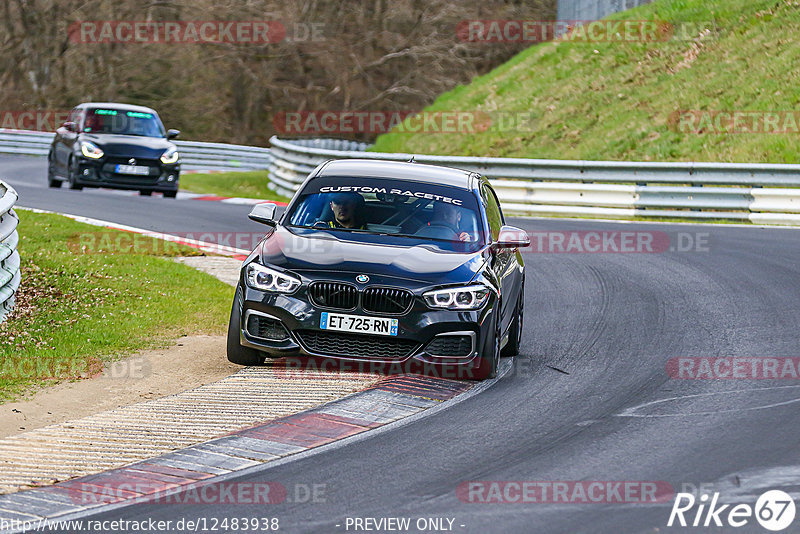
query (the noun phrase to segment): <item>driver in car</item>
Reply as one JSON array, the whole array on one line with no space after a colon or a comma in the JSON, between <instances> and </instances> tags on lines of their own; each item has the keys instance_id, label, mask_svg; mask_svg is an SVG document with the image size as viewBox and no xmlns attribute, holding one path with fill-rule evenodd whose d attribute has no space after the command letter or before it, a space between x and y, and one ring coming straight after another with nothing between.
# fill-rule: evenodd
<instances>
[{"instance_id":1,"label":"driver in car","mask_svg":"<svg viewBox=\"0 0 800 534\"><path fill-rule=\"evenodd\" d=\"M462 215L461 210L456 206L442 202L435 202L433 209L433 216L430 222L426 223L428 227L435 226L444 226L450 228L455 234L460 241L464 242L472 239L468 232L460 231L460 226Z\"/></svg>"},{"instance_id":2,"label":"driver in car","mask_svg":"<svg viewBox=\"0 0 800 534\"><path fill-rule=\"evenodd\" d=\"M333 196L330 202L330 207L334 216L333 220L327 222L327 226L331 228L366 229L364 222L364 199L359 193L351 192L345 193L338 193Z\"/></svg>"}]
</instances>

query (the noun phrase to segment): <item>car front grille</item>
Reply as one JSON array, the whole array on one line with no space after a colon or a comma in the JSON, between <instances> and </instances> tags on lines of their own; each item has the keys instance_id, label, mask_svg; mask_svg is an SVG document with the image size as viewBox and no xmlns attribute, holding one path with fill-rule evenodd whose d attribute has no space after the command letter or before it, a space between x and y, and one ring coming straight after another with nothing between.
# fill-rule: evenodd
<instances>
[{"instance_id":1,"label":"car front grille","mask_svg":"<svg viewBox=\"0 0 800 534\"><path fill-rule=\"evenodd\" d=\"M426 347L424 351L433 356L448 358L459 358L468 357L472 352L472 336L468 335L442 335L435 337Z\"/></svg>"},{"instance_id":2,"label":"car front grille","mask_svg":"<svg viewBox=\"0 0 800 534\"><path fill-rule=\"evenodd\" d=\"M289 337L289 333L280 321L273 318L251 313L248 317L247 322L247 331L249 335L258 338L275 341L286 341Z\"/></svg>"},{"instance_id":3,"label":"car front grille","mask_svg":"<svg viewBox=\"0 0 800 534\"><path fill-rule=\"evenodd\" d=\"M363 292L362 299L362 308L367 311L378 313L395 314L401 314L406 312L410 306L413 300L413 294L407 290L391 288L368 288Z\"/></svg>"},{"instance_id":4,"label":"car front grille","mask_svg":"<svg viewBox=\"0 0 800 534\"><path fill-rule=\"evenodd\" d=\"M358 289L353 285L335 282L313 282L309 288L309 294L312 301L316 306L345 310L351 310L356 307L358 300Z\"/></svg>"},{"instance_id":5,"label":"car front grille","mask_svg":"<svg viewBox=\"0 0 800 534\"><path fill-rule=\"evenodd\" d=\"M299 339L306 349L310 352L322 355L388 360L403 359L411 355L412 351L419 345L416 341L386 336L374 336L335 332L322 332L306 330L301 330L296 332Z\"/></svg>"},{"instance_id":6,"label":"car front grille","mask_svg":"<svg viewBox=\"0 0 800 534\"><path fill-rule=\"evenodd\" d=\"M353 285L344 282L313 282L309 287L309 297L314 305L326 308L344 310L353 310L358 306L360 297L361 307L368 312L384 314L402 314L408 311L413 301L413 294L408 290L396 288L378 287L371 287L364 290L360 293L358 288Z\"/></svg>"}]
</instances>

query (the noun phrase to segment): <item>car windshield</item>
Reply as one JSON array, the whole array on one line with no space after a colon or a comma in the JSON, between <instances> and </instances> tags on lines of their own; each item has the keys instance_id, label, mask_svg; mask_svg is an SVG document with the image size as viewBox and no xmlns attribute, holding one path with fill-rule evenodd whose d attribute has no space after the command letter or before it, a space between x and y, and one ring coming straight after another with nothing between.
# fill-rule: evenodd
<instances>
[{"instance_id":1,"label":"car windshield","mask_svg":"<svg viewBox=\"0 0 800 534\"><path fill-rule=\"evenodd\" d=\"M301 193L284 220L292 227L298 227L342 233L384 235L413 239L426 242L467 244L470 249L483 242L483 233L476 197L468 190L414 181L374 178L329 176L313 179Z\"/></svg>"},{"instance_id":2,"label":"car windshield","mask_svg":"<svg viewBox=\"0 0 800 534\"><path fill-rule=\"evenodd\" d=\"M154 113L114 109L98 109L88 110L83 127L83 132L90 133L127 135L150 137L165 137L164 127L158 117Z\"/></svg>"}]
</instances>

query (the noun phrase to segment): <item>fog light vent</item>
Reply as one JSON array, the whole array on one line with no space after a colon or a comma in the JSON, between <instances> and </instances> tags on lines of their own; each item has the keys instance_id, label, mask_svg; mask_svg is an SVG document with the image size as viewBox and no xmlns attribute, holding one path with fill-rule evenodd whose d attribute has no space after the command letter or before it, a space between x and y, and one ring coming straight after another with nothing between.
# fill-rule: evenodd
<instances>
[{"instance_id":1,"label":"fog light vent","mask_svg":"<svg viewBox=\"0 0 800 534\"><path fill-rule=\"evenodd\" d=\"M473 344L474 334L470 333L460 333L458 334L449 334L436 336L425 348L425 352L434 357L449 358L462 358L469 357L473 351Z\"/></svg>"},{"instance_id":2,"label":"fog light vent","mask_svg":"<svg viewBox=\"0 0 800 534\"><path fill-rule=\"evenodd\" d=\"M247 332L251 337L273 341L284 341L289 339L289 333L279 319L253 313L250 313L247 322Z\"/></svg>"}]
</instances>

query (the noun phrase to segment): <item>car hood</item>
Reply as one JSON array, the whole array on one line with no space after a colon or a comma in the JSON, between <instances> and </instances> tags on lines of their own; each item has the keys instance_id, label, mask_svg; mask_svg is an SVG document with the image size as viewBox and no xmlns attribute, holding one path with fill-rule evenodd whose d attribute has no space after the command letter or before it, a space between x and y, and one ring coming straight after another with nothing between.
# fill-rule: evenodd
<instances>
[{"instance_id":1,"label":"car hood","mask_svg":"<svg viewBox=\"0 0 800 534\"><path fill-rule=\"evenodd\" d=\"M297 272L310 271L335 271L359 273L400 278L431 284L465 283L473 279L485 261L481 250L474 252L450 252L429 244L411 246L391 245L342 240L327 233L315 232L313 236L299 235L284 227L279 226L262 241L258 249L261 262Z\"/></svg>"},{"instance_id":2,"label":"car hood","mask_svg":"<svg viewBox=\"0 0 800 534\"><path fill-rule=\"evenodd\" d=\"M130 157L148 159L157 159L163 154L165 150L173 145L173 143L164 138L109 134L82 134L82 138L96 144L103 150L106 155L111 156Z\"/></svg>"}]
</instances>

